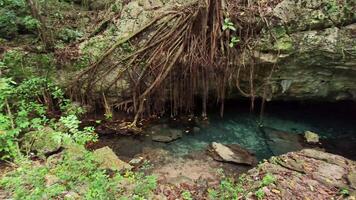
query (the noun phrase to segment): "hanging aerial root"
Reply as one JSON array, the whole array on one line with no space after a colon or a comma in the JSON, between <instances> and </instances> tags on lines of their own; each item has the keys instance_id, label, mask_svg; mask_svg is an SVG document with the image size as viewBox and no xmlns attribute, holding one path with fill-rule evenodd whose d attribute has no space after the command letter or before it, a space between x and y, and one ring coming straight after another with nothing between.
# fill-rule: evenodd
<instances>
[{"instance_id":1,"label":"hanging aerial root","mask_svg":"<svg viewBox=\"0 0 356 200\"><path fill-rule=\"evenodd\" d=\"M225 18L229 17L229 6L224 0L200 0L182 7L174 11L168 11L157 17L144 26L127 37L116 42L93 64L78 74L75 83L82 86L86 86L86 95L87 97L95 84L115 71L115 75L103 90L112 92L114 85L124 78L129 85L127 93L131 96L116 104L116 106L134 114L133 122L129 124L123 124L125 128L136 129L140 119L153 114L160 115L164 114L167 108L166 103L170 102L171 116L184 112L190 112L194 111L196 95L202 97L202 116L206 119L209 93L213 92L221 106L221 116L224 111L224 102L229 82L235 82L235 86L244 96L251 97L253 102L257 88L254 84L255 74L254 64L245 64L245 53L253 51L252 39L259 33L253 27L260 27L253 18L257 11L246 14L251 17L244 21L240 19L235 20L237 32L222 29ZM130 55L109 58L115 62L103 65L104 61L127 41L137 48ZM242 71L249 80L249 88L241 88L240 82ZM241 40L238 46L232 48L230 42L232 37L237 37ZM145 38L143 44L138 44L141 38Z\"/></svg>"}]
</instances>

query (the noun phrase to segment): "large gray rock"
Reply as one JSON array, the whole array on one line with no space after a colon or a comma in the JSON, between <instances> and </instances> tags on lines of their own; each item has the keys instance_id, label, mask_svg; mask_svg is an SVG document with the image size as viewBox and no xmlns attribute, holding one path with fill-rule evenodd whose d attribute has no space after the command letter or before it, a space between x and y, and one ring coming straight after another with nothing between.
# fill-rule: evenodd
<instances>
[{"instance_id":1,"label":"large gray rock","mask_svg":"<svg viewBox=\"0 0 356 200\"><path fill-rule=\"evenodd\" d=\"M348 177L348 182L349 182L351 187L355 190L356 190L356 171L352 171L349 175L348 173L347 179Z\"/></svg>"},{"instance_id":2,"label":"large gray rock","mask_svg":"<svg viewBox=\"0 0 356 200\"><path fill-rule=\"evenodd\" d=\"M108 147L107 146L102 148L101 148L94 151L94 155L96 159L96 161L100 164L100 168L105 169L107 169L119 171L124 170L128 170L132 169L132 166L125 162L119 159L115 153Z\"/></svg>"},{"instance_id":3,"label":"large gray rock","mask_svg":"<svg viewBox=\"0 0 356 200\"><path fill-rule=\"evenodd\" d=\"M60 134L49 127L44 127L43 129L36 131L32 131L25 134L24 136L21 140L21 149L27 152L33 152L40 156L43 156L57 151L61 148L62 144L62 138Z\"/></svg>"},{"instance_id":4,"label":"large gray rock","mask_svg":"<svg viewBox=\"0 0 356 200\"><path fill-rule=\"evenodd\" d=\"M220 143L213 142L210 149L209 150L215 160L220 161L226 162L230 162L238 164L243 164L252 165L256 164L256 159L251 152L243 148L239 145L235 144L228 145L224 145Z\"/></svg>"},{"instance_id":5,"label":"large gray rock","mask_svg":"<svg viewBox=\"0 0 356 200\"><path fill-rule=\"evenodd\" d=\"M170 129L172 130L163 130L159 132L153 134L155 135L152 136L152 140L158 142L168 143L176 140L182 137L182 131L180 130Z\"/></svg>"},{"instance_id":6,"label":"large gray rock","mask_svg":"<svg viewBox=\"0 0 356 200\"><path fill-rule=\"evenodd\" d=\"M282 130L275 129L270 127L260 127L261 133L265 140L269 150L270 150L273 155L279 155L290 152L297 151L298 151L304 148L302 143L303 139L300 135L292 133L287 132Z\"/></svg>"},{"instance_id":7,"label":"large gray rock","mask_svg":"<svg viewBox=\"0 0 356 200\"><path fill-rule=\"evenodd\" d=\"M252 181L247 181L245 187L245 188L250 189L258 187L264 177L268 174L276 180L279 180L271 184L265 186L265 199L346 199L340 193L340 191L345 189L350 192L351 196L348 199L354 199L353 192L354 191L352 182L350 180L355 172L356 163L343 157L311 149L303 149L305 150L290 153L271 158L270 160L260 164L258 168L251 169L247 173L247 179Z\"/></svg>"},{"instance_id":8,"label":"large gray rock","mask_svg":"<svg viewBox=\"0 0 356 200\"><path fill-rule=\"evenodd\" d=\"M275 67L267 89L267 99L304 100L311 99L332 101L349 99L356 100L356 79L353 78L356 76L356 41L355 37L356 25L356 15L353 14L355 8L351 0L345 1L339 4L334 4L333 1L325 0L284 0L273 9L272 15L276 18L270 30L260 36L254 57L261 62L257 70L261 80L269 75L273 66L279 66ZM262 95L264 91L257 91L258 95Z\"/></svg>"}]
</instances>

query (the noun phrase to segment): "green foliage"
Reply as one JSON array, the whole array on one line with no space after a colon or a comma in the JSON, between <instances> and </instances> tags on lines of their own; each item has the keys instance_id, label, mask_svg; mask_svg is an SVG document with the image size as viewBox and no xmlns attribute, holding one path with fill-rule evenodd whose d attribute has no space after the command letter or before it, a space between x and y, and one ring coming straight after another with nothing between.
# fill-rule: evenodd
<instances>
[{"instance_id":1,"label":"green foliage","mask_svg":"<svg viewBox=\"0 0 356 200\"><path fill-rule=\"evenodd\" d=\"M240 41L240 40L237 36L233 36L230 41L229 46L232 48L236 46Z\"/></svg>"},{"instance_id":2,"label":"green foliage","mask_svg":"<svg viewBox=\"0 0 356 200\"><path fill-rule=\"evenodd\" d=\"M142 173L127 172L123 177L119 172L109 177L105 170L100 169L93 153L83 147L88 142L98 139L92 127L81 128L78 114L82 114L84 111L70 102L58 86L43 78L32 78L17 84L9 78L0 78L0 154L3 159L14 159L19 167L0 180L0 187L11 193L13 199L66 199L68 194L74 194L83 199L117 199L125 197L132 199L146 199L157 186L157 180L155 176L146 176ZM65 149L58 157L48 158L46 164L36 164L20 152L18 142L23 134L27 136L30 129L33 134L38 133L45 137L51 137L56 145L60 141ZM58 108L62 112L62 116L59 120L55 119L50 119L47 115L50 110ZM47 127L54 127L50 135L45 136ZM0 68L4 68L3 62Z\"/></svg>"},{"instance_id":3,"label":"green foliage","mask_svg":"<svg viewBox=\"0 0 356 200\"><path fill-rule=\"evenodd\" d=\"M68 113L66 109L70 107L70 102L64 98L64 94L59 87L47 80L42 78L34 78L26 80L19 84L17 84L9 78L0 78L0 110L2 111L0 115L0 121L2 122L0 126L0 154L3 159L15 158L19 154L18 143L19 135L30 130L40 130L45 126L49 125L50 120L46 115L48 111L57 107L62 108L62 113ZM83 144L97 137L93 134L93 128L86 128L80 131L79 128L79 120L72 115L62 117L64 124L68 126L68 130L67 134L71 135L76 143ZM68 120L73 120L69 124Z\"/></svg>"},{"instance_id":4,"label":"green foliage","mask_svg":"<svg viewBox=\"0 0 356 200\"><path fill-rule=\"evenodd\" d=\"M232 19L229 18L225 18L222 28L224 31L227 30L237 31L236 30L234 23L230 20Z\"/></svg>"},{"instance_id":5,"label":"green foliage","mask_svg":"<svg viewBox=\"0 0 356 200\"><path fill-rule=\"evenodd\" d=\"M345 196L349 196L350 194L349 190L345 188L344 188L340 190L339 194Z\"/></svg>"},{"instance_id":6,"label":"green foliage","mask_svg":"<svg viewBox=\"0 0 356 200\"><path fill-rule=\"evenodd\" d=\"M153 164L151 163L149 162L151 161L145 160L144 161L142 165L141 170L144 170L142 171L147 170L148 170L153 168Z\"/></svg>"},{"instance_id":7,"label":"green foliage","mask_svg":"<svg viewBox=\"0 0 356 200\"><path fill-rule=\"evenodd\" d=\"M138 173L138 175L136 175L136 180L138 180L136 186L134 190L134 193L139 196L145 196L149 195L149 194L152 190L156 189L157 185L157 177L152 175L148 176L144 176L143 173Z\"/></svg>"},{"instance_id":8,"label":"green foliage","mask_svg":"<svg viewBox=\"0 0 356 200\"><path fill-rule=\"evenodd\" d=\"M19 133L19 129L14 129L14 118L12 114L10 109L10 105L8 101L14 93L14 89L12 80L8 78L0 78L0 111L1 109L0 118L0 158L8 158L17 156L19 151L18 148L16 138Z\"/></svg>"},{"instance_id":9,"label":"green foliage","mask_svg":"<svg viewBox=\"0 0 356 200\"><path fill-rule=\"evenodd\" d=\"M66 28L62 29L59 33L59 37L62 41L66 42L70 42L75 41L79 38L83 36L83 33L77 30L72 29L68 28Z\"/></svg>"},{"instance_id":10,"label":"green foliage","mask_svg":"<svg viewBox=\"0 0 356 200\"><path fill-rule=\"evenodd\" d=\"M255 193L255 197L256 196L258 200L262 200L264 198L265 194L262 188L258 189Z\"/></svg>"},{"instance_id":11,"label":"green foliage","mask_svg":"<svg viewBox=\"0 0 356 200\"><path fill-rule=\"evenodd\" d=\"M17 35L20 29L23 32L33 32L37 28L39 24L38 20L34 19L35 18L30 17L30 13L29 9L25 0L0 0L0 7L3 9L0 9L0 37L10 39Z\"/></svg>"},{"instance_id":12,"label":"green foliage","mask_svg":"<svg viewBox=\"0 0 356 200\"><path fill-rule=\"evenodd\" d=\"M230 30L235 32L237 30L234 24L231 20L230 18L225 18L225 19L222 26L223 31ZM229 47L232 48L236 47L236 45L240 42L240 38L237 36L232 36L229 41Z\"/></svg>"},{"instance_id":13,"label":"green foliage","mask_svg":"<svg viewBox=\"0 0 356 200\"><path fill-rule=\"evenodd\" d=\"M267 173L263 178L261 183L261 187L267 186L275 182L276 181L275 177L271 174Z\"/></svg>"},{"instance_id":14,"label":"green foliage","mask_svg":"<svg viewBox=\"0 0 356 200\"><path fill-rule=\"evenodd\" d=\"M94 132L94 128L92 127L86 127L82 130L79 130L79 126L80 122L77 117L78 116L72 115L68 115L70 116L62 117L61 118L59 121L63 123L63 124L67 129L67 134L68 132L71 136L71 137L77 144L84 145L89 142L92 141L97 141L97 136Z\"/></svg>"},{"instance_id":15,"label":"green foliage","mask_svg":"<svg viewBox=\"0 0 356 200\"><path fill-rule=\"evenodd\" d=\"M9 174L0 181L0 186L6 188L6 190L12 193L14 199L64 199L66 194L73 192L84 199L92 200L101 199L115 199L121 196L124 191L123 188L118 187L121 182L132 178L134 174L130 177L125 178L119 174L117 174L111 178L108 176L104 170L99 170L92 153L87 151L82 155L81 159L74 159L73 157L66 154L58 164L53 167L45 166L47 165L34 166L31 161L22 162L19 168ZM48 180L52 178L52 182Z\"/></svg>"},{"instance_id":16,"label":"green foliage","mask_svg":"<svg viewBox=\"0 0 356 200\"><path fill-rule=\"evenodd\" d=\"M218 199L218 192L214 189L209 188L208 191L208 199L209 199L213 200Z\"/></svg>"},{"instance_id":17,"label":"green foliage","mask_svg":"<svg viewBox=\"0 0 356 200\"><path fill-rule=\"evenodd\" d=\"M255 186L257 181L253 181L244 174L240 175L238 179L236 180L226 177L220 169L218 172L222 178L220 184L217 188L208 188L208 199L213 200L217 199L221 200L240 199L246 197L250 193L255 195L257 199L263 199L265 195L263 189L265 187L271 184L276 182L276 178L271 174L266 174L258 184L257 182L257 187Z\"/></svg>"},{"instance_id":18,"label":"green foliage","mask_svg":"<svg viewBox=\"0 0 356 200\"><path fill-rule=\"evenodd\" d=\"M184 200L193 200L191 193L189 191L185 190L186 191L183 191L181 195Z\"/></svg>"},{"instance_id":19,"label":"green foliage","mask_svg":"<svg viewBox=\"0 0 356 200\"><path fill-rule=\"evenodd\" d=\"M243 174L236 182L234 179L226 177L223 171L220 169L218 172L222 178L222 179L218 188L212 189L208 189L208 195L209 199L213 200L214 199L224 200L233 199L237 199L240 197L245 196L246 192L243 187L246 181L245 177Z\"/></svg>"},{"instance_id":20,"label":"green foliage","mask_svg":"<svg viewBox=\"0 0 356 200\"><path fill-rule=\"evenodd\" d=\"M13 77L14 80L19 81L26 79L32 78L36 74L46 75L52 71L55 67L55 60L53 54L34 54L23 51L19 49L13 49L6 52L3 56L2 62L4 63L5 69L7 69L10 71L6 75Z\"/></svg>"},{"instance_id":21,"label":"green foliage","mask_svg":"<svg viewBox=\"0 0 356 200\"><path fill-rule=\"evenodd\" d=\"M134 48L130 43L126 42L122 44L121 47L124 52L130 53L134 52Z\"/></svg>"},{"instance_id":22,"label":"green foliage","mask_svg":"<svg viewBox=\"0 0 356 200\"><path fill-rule=\"evenodd\" d=\"M17 24L16 21L17 20L16 15L13 11L5 9L0 9L0 33L1 37L6 38L8 39L13 37L17 34L18 30Z\"/></svg>"},{"instance_id":23,"label":"green foliage","mask_svg":"<svg viewBox=\"0 0 356 200\"><path fill-rule=\"evenodd\" d=\"M36 30L38 27L39 29L40 23L37 19L32 18L34 17L29 16L25 16L22 20L23 20L23 23L26 29L32 31Z\"/></svg>"}]
</instances>

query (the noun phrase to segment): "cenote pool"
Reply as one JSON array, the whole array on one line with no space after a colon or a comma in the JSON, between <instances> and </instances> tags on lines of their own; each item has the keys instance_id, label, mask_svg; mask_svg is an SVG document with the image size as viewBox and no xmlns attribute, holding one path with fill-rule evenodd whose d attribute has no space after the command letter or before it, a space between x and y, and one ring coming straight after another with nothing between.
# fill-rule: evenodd
<instances>
[{"instance_id":1,"label":"cenote pool","mask_svg":"<svg viewBox=\"0 0 356 200\"><path fill-rule=\"evenodd\" d=\"M306 103L294 102L287 102L268 103L263 118L263 128L259 127L261 123L259 113L250 112L248 103L244 102L227 102L223 119L219 116L218 111L211 110L208 122L202 122L194 118L187 120L171 120L165 119L150 126L153 126L147 129L145 136L136 137L128 136L102 136L100 141L101 145L107 145L120 155L129 158L131 158L148 148L159 148L167 150L177 157L184 156L194 152L205 150L213 142L217 142L225 144L238 144L253 152L259 160L308 147L308 146L303 140L303 132L308 131L318 133L321 139L321 144L317 146L324 149L329 152L341 155L351 159L356 160L356 106L353 102L330 103L310 102ZM183 137L169 143L163 143L152 141L152 136L158 132L168 132L172 130L183 132Z\"/></svg>"}]
</instances>

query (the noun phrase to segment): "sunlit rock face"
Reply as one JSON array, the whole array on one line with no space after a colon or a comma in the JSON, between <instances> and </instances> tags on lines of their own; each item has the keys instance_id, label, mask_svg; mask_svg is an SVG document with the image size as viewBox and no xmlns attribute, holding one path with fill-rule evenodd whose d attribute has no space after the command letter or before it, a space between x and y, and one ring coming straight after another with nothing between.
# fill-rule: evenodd
<instances>
[{"instance_id":1,"label":"sunlit rock face","mask_svg":"<svg viewBox=\"0 0 356 200\"><path fill-rule=\"evenodd\" d=\"M323 100L327 101L346 100L356 100L356 26L355 3L351 0L340 3L334 0L282 0L278 5L268 10L267 14L270 26L263 29L252 54L247 58L256 62L254 72L254 92L256 96L264 96L269 100ZM139 0L125 1L117 0L107 14L115 16L106 29L80 44L80 51L91 63L95 62L111 45L143 27L157 16L168 10L170 10L192 1L172 0ZM129 55L150 37L151 32L146 30L145 37L126 44L115 50L102 64L109 67L113 65L118 57L123 57ZM131 94L128 76L122 76L107 92L108 101L112 102L127 98ZM91 89L98 92L98 96L101 97L101 90L108 87L117 77L125 67L123 64L122 68L117 68L100 79ZM245 70L241 75L240 87L245 91L250 91L249 70ZM240 97L241 93L237 90L233 83L230 88L226 98L233 98ZM272 68L273 72L270 77Z\"/></svg>"},{"instance_id":2,"label":"sunlit rock face","mask_svg":"<svg viewBox=\"0 0 356 200\"><path fill-rule=\"evenodd\" d=\"M267 93L267 99L306 100L304 99L336 101L337 100L356 99L356 17L354 13L355 5L350 0L343 4L335 5L332 1L328 0L312 1L314 0L302 1L298 1L284 0L274 8L273 13L274 18L273 25L270 32L266 32L260 39L257 49L253 56L261 63L257 70L260 76L256 79L266 78L270 73L272 67L274 67L274 71L269 81L269 86L266 87ZM257 91L257 94L262 95L263 91Z\"/></svg>"}]
</instances>

